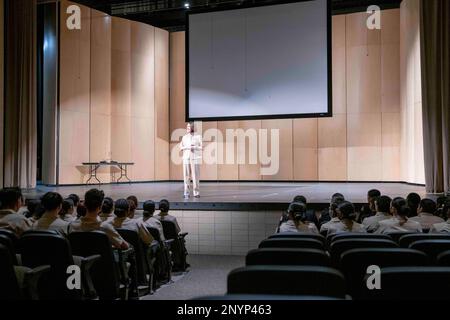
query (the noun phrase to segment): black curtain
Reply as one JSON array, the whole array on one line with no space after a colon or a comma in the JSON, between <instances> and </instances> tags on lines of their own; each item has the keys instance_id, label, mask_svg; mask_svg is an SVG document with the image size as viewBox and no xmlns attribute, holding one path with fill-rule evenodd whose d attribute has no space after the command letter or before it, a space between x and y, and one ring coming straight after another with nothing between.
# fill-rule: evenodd
<instances>
[{"instance_id":1,"label":"black curtain","mask_svg":"<svg viewBox=\"0 0 450 320\"><path fill-rule=\"evenodd\" d=\"M425 172L427 191L431 193L441 193L450 191L450 147L449 143L450 135L450 101L449 97L450 87L450 0L421 0L421 51L422 85L423 120L424 138Z\"/></svg>"}]
</instances>

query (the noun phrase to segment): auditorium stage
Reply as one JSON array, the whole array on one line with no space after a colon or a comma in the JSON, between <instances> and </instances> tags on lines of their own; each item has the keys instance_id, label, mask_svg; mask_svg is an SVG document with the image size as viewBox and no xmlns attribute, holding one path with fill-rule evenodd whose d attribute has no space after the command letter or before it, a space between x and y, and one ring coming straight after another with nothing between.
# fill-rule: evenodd
<instances>
[{"instance_id":1,"label":"auditorium stage","mask_svg":"<svg viewBox=\"0 0 450 320\"><path fill-rule=\"evenodd\" d=\"M304 195L312 208L320 208L328 204L333 193L340 192L350 201L356 204L365 203L367 190L375 188L392 197L400 196L404 197L411 192L416 192L423 197L427 195L425 187L400 183L336 183L314 182L310 183L284 182L201 182L201 195L199 199L191 198L186 201L183 197L183 182L154 182L152 183L106 184L99 187L112 199L125 198L130 195L136 195L140 202L150 199L156 202L164 198L170 200L172 209L177 210L273 210L284 209L289 202L297 195ZM99 185L67 186L45 186L41 185L34 189L25 191L26 198L36 198L49 191L55 191L60 193L65 197L72 193L82 196L85 191Z\"/></svg>"}]
</instances>

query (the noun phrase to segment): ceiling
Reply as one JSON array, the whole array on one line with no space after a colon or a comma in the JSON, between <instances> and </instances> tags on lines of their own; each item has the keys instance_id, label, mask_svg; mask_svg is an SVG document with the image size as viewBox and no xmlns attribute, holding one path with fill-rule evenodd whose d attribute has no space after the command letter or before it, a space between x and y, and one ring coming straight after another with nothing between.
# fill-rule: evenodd
<instances>
[{"instance_id":1,"label":"ceiling","mask_svg":"<svg viewBox=\"0 0 450 320\"><path fill-rule=\"evenodd\" d=\"M282 3L282 1L270 0L71 0L76 2L118 17L139 21L171 31L179 31L185 29L186 13L189 10L194 10L250 6ZM332 0L333 6L333 14L339 14L362 11L366 10L368 6L375 4L380 6L383 9L398 8L402 0ZM184 7L189 2L189 9Z\"/></svg>"}]
</instances>

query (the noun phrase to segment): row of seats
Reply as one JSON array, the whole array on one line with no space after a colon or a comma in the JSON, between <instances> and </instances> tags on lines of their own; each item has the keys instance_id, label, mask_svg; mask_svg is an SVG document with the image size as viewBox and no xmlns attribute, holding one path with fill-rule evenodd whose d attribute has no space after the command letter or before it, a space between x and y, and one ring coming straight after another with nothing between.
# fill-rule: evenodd
<instances>
[{"instance_id":1,"label":"row of seats","mask_svg":"<svg viewBox=\"0 0 450 320\"><path fill-rule=\"evenodd\" d=\"M303 295L320 297L364 299L450 299L450 235L396 233L388 235L358 234L352 233L337 234L326 238L320 235L305 233L274 234L261 242L258 249L252 250L246 255L246 266L232 271L228 277L228 294L233 295L239 294L292 295ZM370 266L380 267L381 290L369 290L367 283L371 274L367 271Z\"/></svg>"},{"instance_id":2,"label":"row of seats","mask_svg":"<svg viewBox=\"0 0 450 320\"><path fill-rule=\"evenodd\" d=\"M156 240L149 246L144 245L136 231L124 229L116 229L119 233L131 246L126 251L113 248L107 235L103 231L80 232L71 233L66 238L53 231L39 231L33 230L27 231L19 238L11 231L4 229L0 229L0 258L2 268L6 270L0 274L0 283L6 283L0 289L0 299L15 299L20 298L43 299L126 299L130 297L137 297L150 293L160 285L171 281L171 273L173 262L173 252L184 246L183 235L177 235L173 221L163 221L164 235L167 240L161 241L158 230L153 228L146 228ZM68 276L67 269L74 265L80 266L81 275L81 290L72 290L67 286Z\"/></svg>"}]
</instances>

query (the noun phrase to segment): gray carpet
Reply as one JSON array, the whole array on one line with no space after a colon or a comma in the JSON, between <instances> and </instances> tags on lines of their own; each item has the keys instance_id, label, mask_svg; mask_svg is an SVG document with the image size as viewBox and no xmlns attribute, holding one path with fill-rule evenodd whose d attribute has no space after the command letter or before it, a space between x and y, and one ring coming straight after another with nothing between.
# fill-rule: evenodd
<instances>
[{"instance_id":1,"label":"gray carpet","mask_svg":"<svg viewBox=\"0 0 450 320\"><path fill-rule=\"evenodd\" d=\"M188 272L173 276L173 283L165 285L156 291L153 295L149 295L141 298L143 300L186 300L201 296L218 295L222 295L226 293L226 282L228 273L234 269L245 265L245 256L225 256L203 255L188 255L188 261L191 266Z\"/></svg>"}]
</instances>

